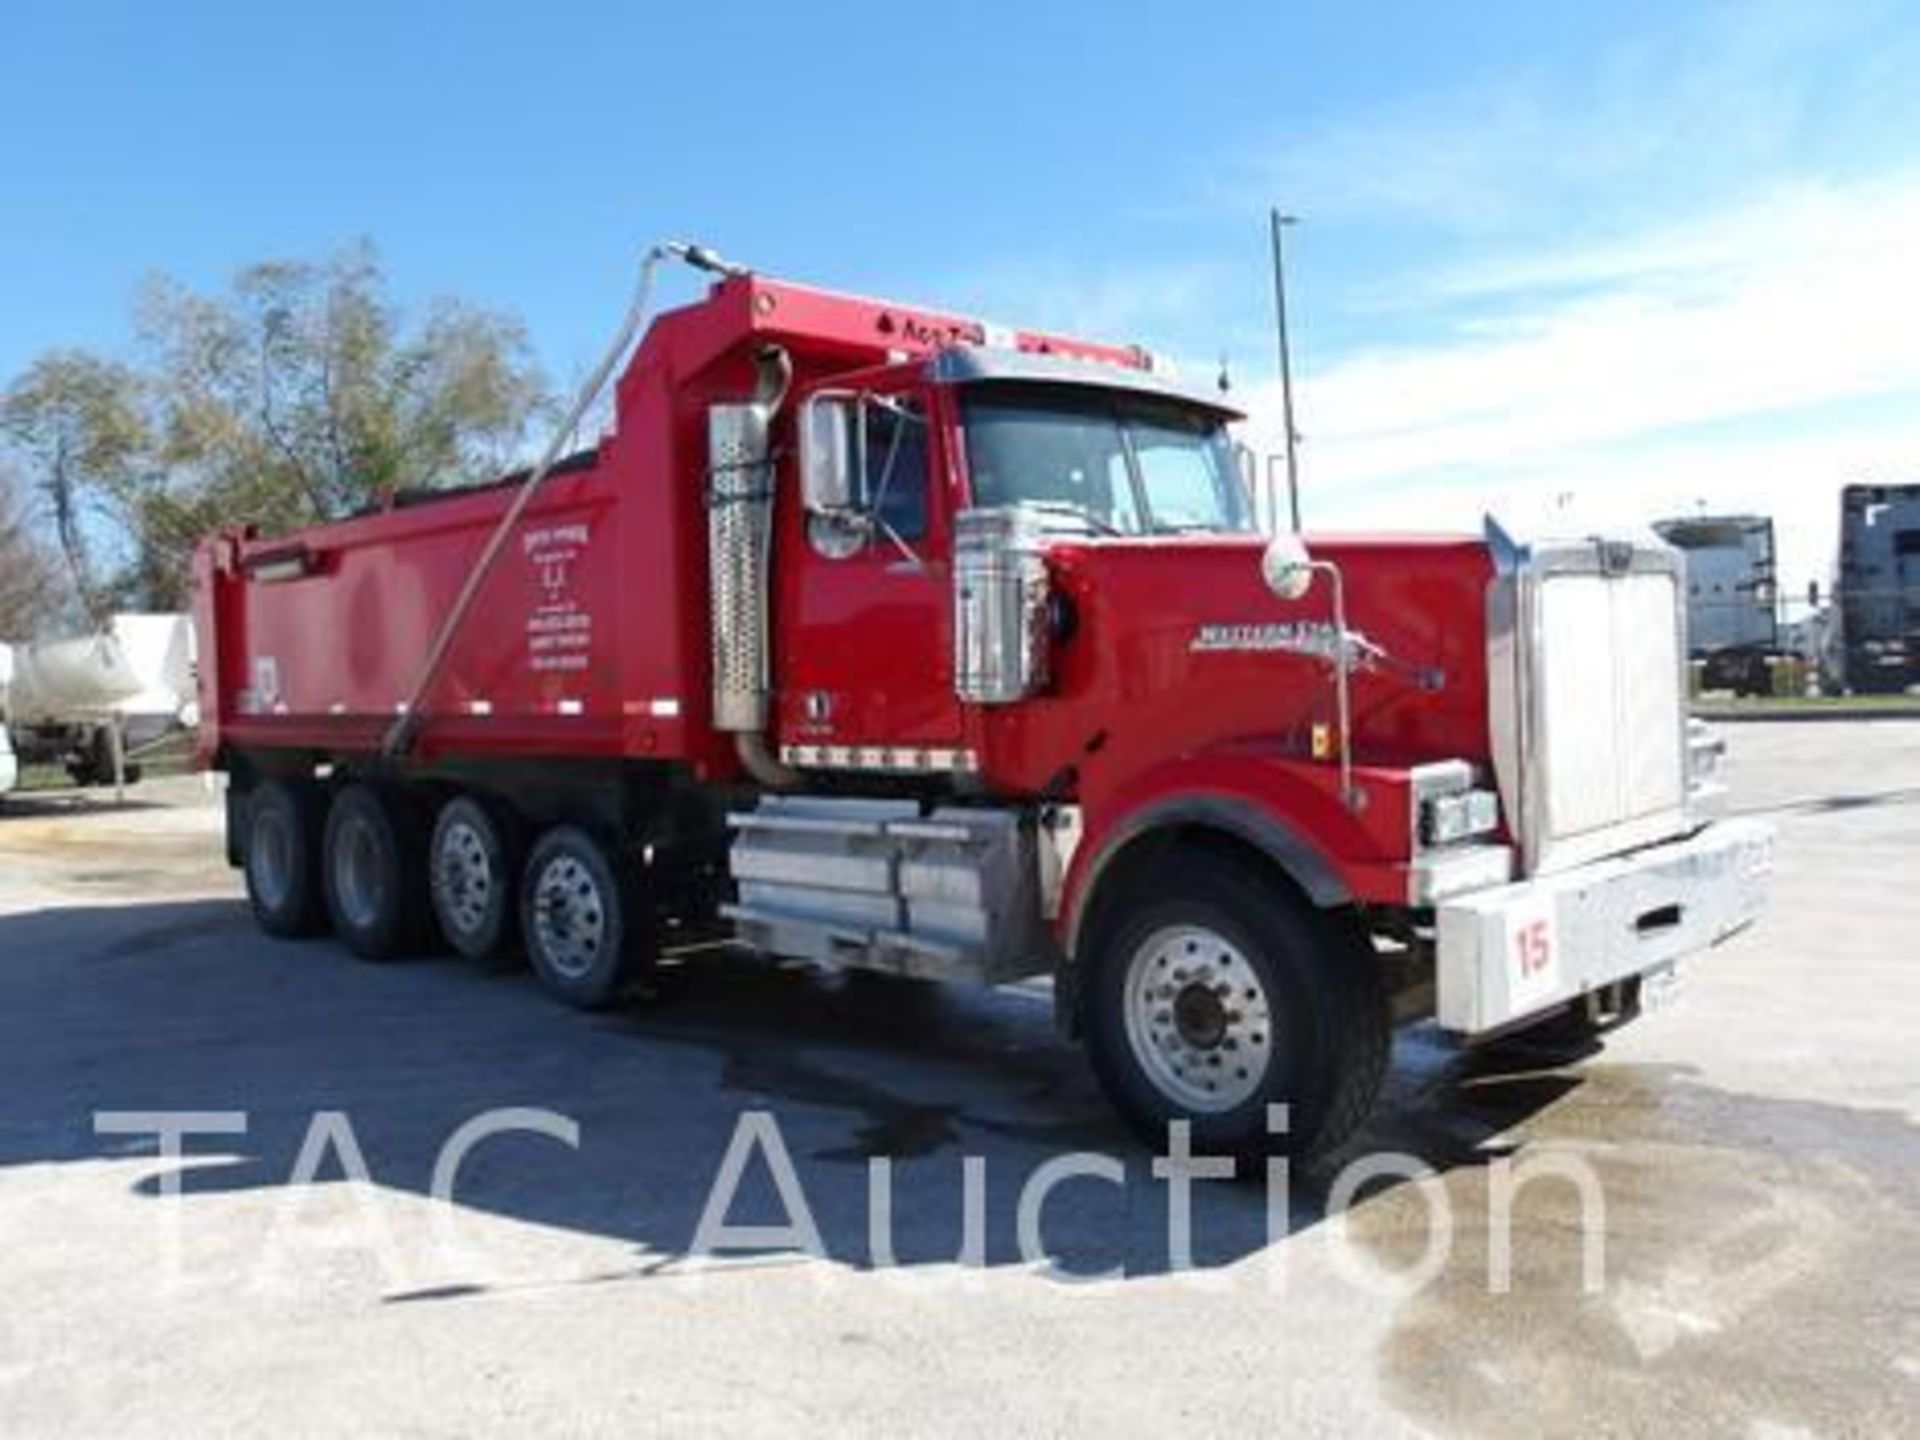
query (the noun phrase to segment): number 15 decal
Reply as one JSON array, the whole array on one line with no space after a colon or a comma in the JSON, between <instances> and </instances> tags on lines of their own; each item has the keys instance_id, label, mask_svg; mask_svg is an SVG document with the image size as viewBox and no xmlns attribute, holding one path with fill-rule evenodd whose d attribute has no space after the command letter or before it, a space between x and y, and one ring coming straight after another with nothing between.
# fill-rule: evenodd
<instances>
[{"instance_id":1,"label":"number 15 decal","mask_svg":"<svg viewBox=\"0 0 1920 1440\"><path fill-rule=\"evenodd\" d=\"M1531 977L1546 970L1551 964L1552 953L1550 921L1544 917L1531 920L1516 933L1515 942L1517 968L1521 977Z\"/></svg>"},{"instance_id":2,"label":"number 15 decal","mask_svg":"<svg viewBox=\"0 0 1920 1440\"><path fill-rule=\"evenodd\" d=\"M1510 914L1508 930L1510 950L1509 995L1516 1009L1550 1000L1560 987L1554 910L1550 898L1541 897Z\"/></svg>"}]
</instances>

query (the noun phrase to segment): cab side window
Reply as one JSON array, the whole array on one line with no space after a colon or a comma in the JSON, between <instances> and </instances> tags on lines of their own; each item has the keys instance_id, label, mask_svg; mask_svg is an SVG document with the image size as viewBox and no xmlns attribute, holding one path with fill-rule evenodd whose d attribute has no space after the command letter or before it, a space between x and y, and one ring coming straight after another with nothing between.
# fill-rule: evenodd
<instances>
[{"instance_id":1,"label":"cab side window","mask_svg":"<svg viewBox=\"0 0 1920 1440\"><path fill-rule=\"evenodd\" d=\"M876 519L903 542L923 539L927 528L928 486L927 425L919 410L903 402L891 401L863 405L865 428L864 497Z\"/></svg>"}]
</instances>

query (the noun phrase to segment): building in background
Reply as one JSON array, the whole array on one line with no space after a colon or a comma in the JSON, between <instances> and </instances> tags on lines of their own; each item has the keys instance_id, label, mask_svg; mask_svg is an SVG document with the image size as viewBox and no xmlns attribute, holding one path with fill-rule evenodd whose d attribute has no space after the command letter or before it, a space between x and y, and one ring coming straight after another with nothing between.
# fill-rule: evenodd
<instances>
[{"instance_id":1,"label":"building in background","mask_svg":"<svg viewBox=\"0 0 1920 1440\"><path fill-rule=\"evenodd\" d=\"M1764 695L1773 693L1774 660L1781 654L1774 527L1770 516L1737 515L1678 518L1654 522L1655 532L1686 555L1688 591L1687 610L1690 658L1702 666L1701 688L1733 691L1739 695Z\"/></svg>"},{"instance_id":2,"label":"building in background","mask_svg":"<svg viewBox=\"0 0 1920 1440\"><path fill-rule=\"evenodd\" d=\"M1848 485L1842 490L1839 559L1836 578L1837 648L1841 680L1846 689L1860 693L1897 693L1920 684L1920 484L1888 485Z\"/></svg>"}]
</instances>

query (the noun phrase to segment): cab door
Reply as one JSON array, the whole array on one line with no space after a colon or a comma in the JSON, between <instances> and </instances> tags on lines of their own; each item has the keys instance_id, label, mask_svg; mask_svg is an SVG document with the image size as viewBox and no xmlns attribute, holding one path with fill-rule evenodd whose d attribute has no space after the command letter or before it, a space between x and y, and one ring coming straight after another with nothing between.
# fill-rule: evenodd
<instances>
[{"instance_id":1,"label":"cab door","mask_svg":"<svg viewBox=\"0 0 1920 1440\"><path fill-rule=\"evenodd\" d=\"M781 746L831 752L800 757L828 768L913 772L951 769L961 742L962 718L952 681L951 534L946 440L938 393L913 384L897 384L834 392L851 410L853 500L842 520L807 514L803 503L782 505L780 557L776 573L776 710Z\"/></svg>"}]
</instances>

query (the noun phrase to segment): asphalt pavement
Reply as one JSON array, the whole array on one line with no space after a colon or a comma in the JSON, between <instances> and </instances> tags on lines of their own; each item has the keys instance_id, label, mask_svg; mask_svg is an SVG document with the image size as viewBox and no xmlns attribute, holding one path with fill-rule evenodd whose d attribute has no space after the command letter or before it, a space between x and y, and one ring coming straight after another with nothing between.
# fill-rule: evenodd
<instances>
[{"instance_id":1,"label":"asphalt pavement","mask_svg":"<svg viewBox=\"0 0 1920 1440\"><path fill-rule=\"evenodd\" d=\"M123 809L75 796L13 797L0 818L0 1433L380 1433L1021 1433L1902 1434L1920 1404L1920 722L1728 726L1733 804L1780 827L1773 907L1753 930L1686 965L1679 999L1581 1055L1518 1043L1464 1052L1424 1028L1400 1035L1387 1094L1368 1132L1320 1173L1170 1183L1114 1120L1036 986L989 994L821 974L722 952L684 958L646 999L601 1017L559 1009L519 969L438 958L370 966L327 942L279 943L257 935L219 850L219 807L197 779L140 786ZM177 1162L155 1132L184 1126Z\"/></svg>"}]
</instances>

